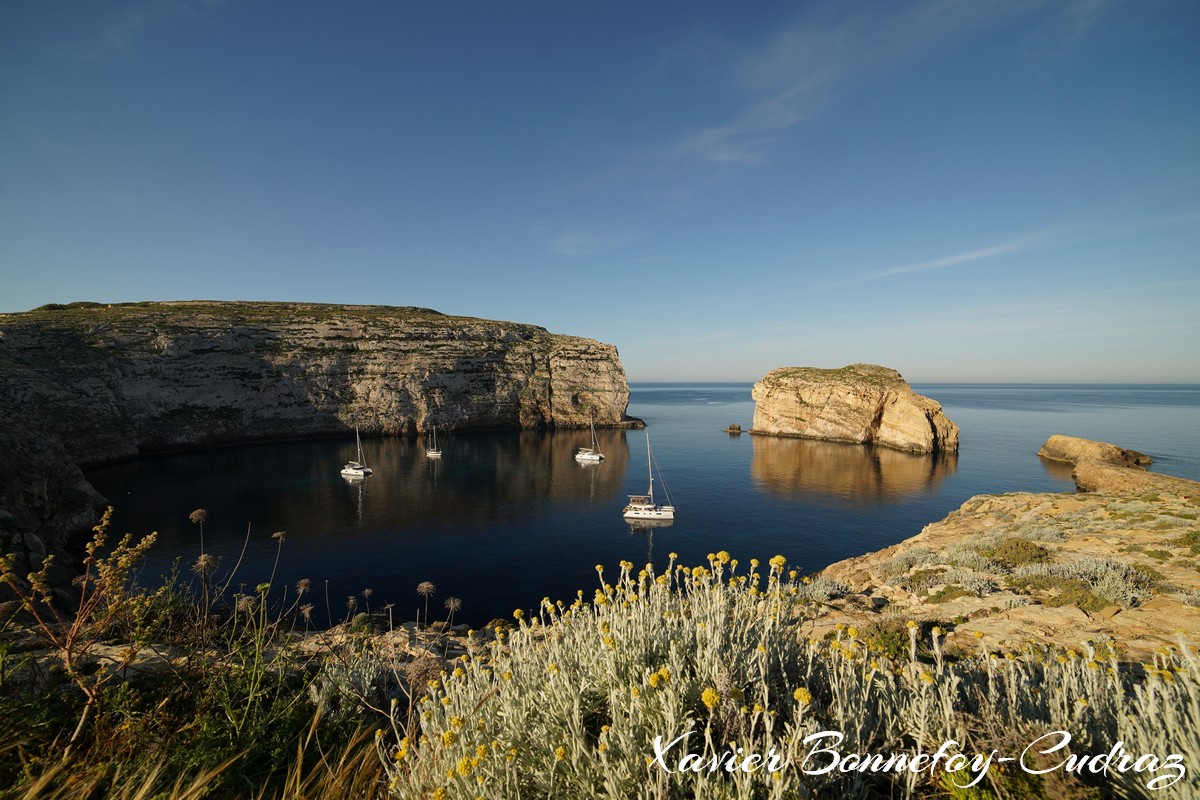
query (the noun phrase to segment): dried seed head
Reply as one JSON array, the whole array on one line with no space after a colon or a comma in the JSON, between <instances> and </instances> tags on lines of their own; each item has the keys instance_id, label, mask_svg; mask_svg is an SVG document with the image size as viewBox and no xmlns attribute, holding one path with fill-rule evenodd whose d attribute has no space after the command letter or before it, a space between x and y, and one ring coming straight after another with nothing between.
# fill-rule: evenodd
<instances>
[{"instance_id":1,"label":"dried seed head","mask_svg":"<svg viewBox=\"0 0 1200 800\"><path fill-rule=\"evenodd\" d=\"M206 553L199 556L192 567L192 571L197 575L206 576L212 574L217 565L217 558L211 554Z\"/></svg>"},{"instance_id":2,"label":"dried seed head","mask_svg":"<svg viewBox=\"0 0 1200 800\"><path fill-rule=\"evenodd\" d=\"M203 523L207 517L207 511L202 508L198 508L189 514L189 519L192 523L197 524Z\"/></svg>"}]
</instances>

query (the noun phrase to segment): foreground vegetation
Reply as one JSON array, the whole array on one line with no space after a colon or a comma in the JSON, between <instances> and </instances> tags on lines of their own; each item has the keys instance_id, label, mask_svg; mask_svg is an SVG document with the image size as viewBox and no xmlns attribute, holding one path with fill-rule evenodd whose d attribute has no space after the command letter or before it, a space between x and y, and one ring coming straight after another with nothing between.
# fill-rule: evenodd
<instances>
[{"instance_id":1,"label":"foreground vegetation","mask_svg":"<svg viewBox=\"0 0 1200 800\"><path fill-rule=\"evenodd\" d=\"M47 601L53 592L35 574L27 584L5 564L5 581L25 597L25 613L8 622L0 666L0 789L6 797L546 797L751 798L832 797L1079 798L1200 796L1200 663L1182 641L1147 664L1119 664L1111 641L1092 641L1064 651L1030 645L1019 652L1000 652L983 636L968 652L946 653L941 627L883 618L869 630L841 627L826 638L807 635L813 610L846 587L791 572L782 556L744 566L723 551L692 568L671 561L662 573L623 562L612 575L598 565L596 588L567 602L544 599L537 614L461 635L454 650L441 625L392 630L386 612L364 610L333 631L306 635L307 585L273 589L270 578L250 593L228 593L232 583L202 551L187 578L151 591L128 584L127 573L149 543L124 540L109 549L103 522L89 555L79 616L59 619ZM148 653L159 668L132 671Z\"/></svg>"}]
</instances>

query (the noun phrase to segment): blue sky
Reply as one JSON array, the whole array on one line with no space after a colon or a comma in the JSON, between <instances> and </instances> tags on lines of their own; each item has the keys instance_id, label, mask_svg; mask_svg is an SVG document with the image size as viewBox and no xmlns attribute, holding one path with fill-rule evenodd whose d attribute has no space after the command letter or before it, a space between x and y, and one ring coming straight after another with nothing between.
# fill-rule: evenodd
<instances>
[{"instance_id":1,"label":"blue sky","mask_svg":"<svg viewBox=\"0 0 1200 800\"><path fill-rule=\"evenodd\" d=\"M44 2L8 0L0 5L0 312L74 300L239 299L418 305L454 314L527 322L616 344L631 380L755 380L774 367L881 363L914 380L1200 382L1200 2L1135 2L526 2Z\"/></svg>"}]
</instances>

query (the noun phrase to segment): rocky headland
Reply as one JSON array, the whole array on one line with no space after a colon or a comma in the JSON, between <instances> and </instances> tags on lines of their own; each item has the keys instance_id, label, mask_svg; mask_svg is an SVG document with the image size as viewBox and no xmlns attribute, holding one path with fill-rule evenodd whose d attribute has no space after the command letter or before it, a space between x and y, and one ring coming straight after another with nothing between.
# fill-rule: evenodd
<instances>
[{"instance_id":1,"label":"rocky headland","mask_svg":"<svg viewBox=\"0 0 1200 800\"><path fill-rule=\"evenodd\" d=\"M937 401L916 394L897 371L876 365L854 364L838 369L822 369L803 367L774 369L754 385L752 393L755 404L751 433L878 445L904 451L926 453L958 451L959 428L944 415Z\"/></svg>"},{"instance_id":2,"label":"rocky headland","mask_svg":"<svg viewBox=\"0 0 1200 800\"><path fill-rule=\"evenodd\" d=\"M552 333L538 326L453 316L422 308L285 303L191 301L114 304L75 303L0 317L0 552L17 551L36 561L47 552L61 552L65 538L92 525L102 501L79 468L155 451L201 447L254 440L346 435L358 427L364 435L413 435L429 430L530 429L627 425L628 384L615 347L591 339Z\"/></svg>"},{"instance_id":3,"label":"rocky headland","mask_svg":"<svg viewBox=\"0 0 1200 800\"><path fill-rule=\"evenodd\" d=\"M1045 457L1070 462L1086 474L1079 493L1021 493L973 497L941 521L926 526L918 535L886 549L833 564L819 574L848 593L824 606L810 625L815 632L851 624L868 636L885 636L910 619L943 628L947 648L1017 651L1030 642L1082 649L1084 641L1113 648L1123 660L1145 660L1164 647L1178 647L1181 634L1192 649L1200 644L1200 482L1144 471L1147 456L1109 444L1053 435L1039 453Z\"/></svg>"}]
</instances>

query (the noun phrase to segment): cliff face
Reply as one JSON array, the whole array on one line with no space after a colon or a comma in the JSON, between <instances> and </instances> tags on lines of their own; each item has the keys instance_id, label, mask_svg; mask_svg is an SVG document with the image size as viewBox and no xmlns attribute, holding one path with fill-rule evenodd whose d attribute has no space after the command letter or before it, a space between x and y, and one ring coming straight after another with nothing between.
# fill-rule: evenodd
<instances>
[{"instance_id":1,"label":"cliff face","mask_svg":"<svg viewBox=\"0 0 1200 800\"><path fill-rule=\"evenodd\" d=\"M10 376L0 388L0 407L39 405L37 428L64 435L74 461L85 465L145 451L253 439L343 433L358 425L364 435L419 433L435 424L444 429L586 427L591 412L598 426L620 424L628 403L628 387L615 347L592 340L553 334L535 326L449 316L422 309L270 303L147 303L104 307L69 308L0 317L0 355Z\"/></svg>"},{"instance_id":2,"label":"cliff face","mask_svg":"<svg viewBox=\"0 0 1200 800\"><path fill-rule=\"evenodd\" d=\"M909 452L956 452L958 447L959 428L945 416L936 401L916 394L895 370L873 365L855 364L840 369L786 368L773 370L754 386L752 394L756 404L752 428L753 433L859 443L872 443Z\"/></svg>"},{"instance_id":3,"label":"cliff face","mask_svg":"<svg viewBox=\"0 0 1200 800\"><path fill-rule=\"evenodd\" d=\"M599 427L621 424L628 404L628 384L615 347L592 340L552 333L532 325L450 316L426 309L312 304L182 302L115 305L76 304L21 314L0 315L0 412L5 420L0 452L0 529L57 529L89 518L83 507L99 502L77 468L151 451L258 439L343 434L358 426L365 436L421 433L436 425L443 430L586 427L591 416Z\"/></svg>"}]
</instances>

